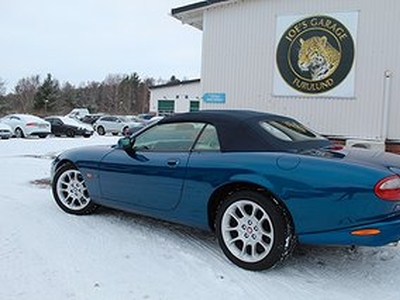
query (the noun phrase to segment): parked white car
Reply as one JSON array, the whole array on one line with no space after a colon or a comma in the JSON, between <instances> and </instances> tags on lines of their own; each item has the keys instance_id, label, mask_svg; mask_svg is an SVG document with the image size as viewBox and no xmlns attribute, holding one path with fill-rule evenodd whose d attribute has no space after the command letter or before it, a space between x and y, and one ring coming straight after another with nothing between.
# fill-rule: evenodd
<instances>
[{"instance_id":1,"label":"parked white car","mask_svg":"<svg viewBox=\"0 0 400 300\"><path fill-rule=\"evenodd\" d=\"M107 115L109 116L103 116L98 119L93 125L94 129L96 130L99 135L103 135L107 133L112 133L113 135L124 134L129 130L129 128L137 126L143 123L135 121L124 116L113 116Z\"/></svg>"},{"instance_id":2,"label":"parked white car","mask_svg":"<svg viewBox=\"0 0 400 300\"><path fill-rule=\"evenodd\" d=\"M5 116L0 121L8 125L12 128L12 132L14 136L24 138L22 137L35 136L39 136L40 138L44 138L51 133L51 127L50 123L36 116L27 114L13 114Z\"/></svg>"},{"instance_id":3,"label":"parked white car","mask_svg":"<svg viewBox=\"0 0 400 300\"><path fill-rule=\"evenodd\" d=\"M3 139L9 139L12 135L12 128L8 125L4 123L0 122L0 138Z\"/></svg>"}]
</instances>

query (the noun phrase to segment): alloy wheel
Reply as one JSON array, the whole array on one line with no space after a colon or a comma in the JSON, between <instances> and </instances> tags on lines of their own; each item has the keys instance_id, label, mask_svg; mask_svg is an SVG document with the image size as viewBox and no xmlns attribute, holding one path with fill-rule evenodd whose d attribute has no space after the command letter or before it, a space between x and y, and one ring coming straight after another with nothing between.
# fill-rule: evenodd
<instances>
[{"instance_id":1,"label":"alloy wheel","mask_svg":"<svg viewBox=\"0 0 400 300\"><path fill-rule=\"evenodd\" d=\"M224 243L229 251L238 259L246 263L255 263L260 261L267 257L271 250L274 243L274 227L270 217L263 207L252 201L246 200L238 200L231 204L225 211L222 218L221 227L221 232Z\"/></svg>"},{"instance_id":2,"label":"alloy wheel","mask_svg":"<svg viewBox=\"0 0 400 300\"><path fill-rule=\"evenodd\" d=\"M89 194L82 175L78 170L71 169L64 172L58 179L56 188L59 199L62 204L67 208L71 210L82 210L90 204L90 199Z\"/></svg>"}]
</instances>

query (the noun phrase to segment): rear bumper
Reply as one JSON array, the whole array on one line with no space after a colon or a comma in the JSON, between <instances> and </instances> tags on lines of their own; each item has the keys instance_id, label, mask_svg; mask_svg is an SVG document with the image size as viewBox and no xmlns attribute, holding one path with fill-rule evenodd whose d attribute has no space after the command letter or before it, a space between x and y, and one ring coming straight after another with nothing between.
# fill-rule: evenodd
<instances>
[{"instance_id":1,"label":"rear bumper","mask_svg":"<svg viewBox=\"0 0 400 300\"><path fill-rule=\"evenodd\" d=\"M298 238L300 243L310 244L333 245L346 245L369 246L381 246L400 241L400 215L395 217L389 218L382 221L359 226L352 227L339 230L307 234L299 235ZM376 229L380 231L380 234L368 235L354 235L352 232L365 229Z\"/></svg>"}]
</instances>

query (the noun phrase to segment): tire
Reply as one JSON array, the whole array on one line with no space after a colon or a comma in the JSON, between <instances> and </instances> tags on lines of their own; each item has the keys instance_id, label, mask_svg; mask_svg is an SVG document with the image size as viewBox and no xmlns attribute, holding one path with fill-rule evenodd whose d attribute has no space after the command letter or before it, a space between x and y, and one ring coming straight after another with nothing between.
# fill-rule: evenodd
<instances>
[{"instance_id":1,"label":"tire","mask_svg":"<svg viewBox=\"0 0 400 300\"><path fill-rule=\"evenodd\" d=\"M25 136L21 128L16 128L14 134L15 132L15 136L18 138L24 138Z\"/></svg>"},{"instance_id":2,"label":"tire","mask_svg":"<svg viewBox=\"0 0 400 300\"><path fill-rule=\"evenodd\" d=\"M71 138L75 137L75 133L72 129L68 129L66 132L66 136L68 137L72 137Z\"/></svg>"},{"instance_id":3,"label":"tire","mask_svg":"<svg viewBox=\"0 0 400 300\"><path fill-rule=\"evenodd\" d=\"M56 172L52 184L52 190L54 199L58 206L65 212L76 215L85 215L93 213L98 207L91 199L83 177L81 173L74 165L68 163L61 166Z\"/></svg>"},{"instance_id":4,"label":"tire","mask_svg":"<svg viewBox=\"0 0 400 300\"><path fill-rule=\"evenodd\" d=\"M117 136L118 134L118 132L112 132L112 135Z\"/></svg>"},{"instance_id":5,"label":"tire","mask_svg":"<svg viewBox=\"0 0 400 300\"><path fill-rule=\"evenodd\" d=\"M104 127L100 126L97 128L97 131L100 136L101 135L105 135L105 131Z\"/></svg>"},{"instance_id":6,"label":"tire","mask_svg":"<svg viewBox=\"0 0 400 300\"><path fill-rule=\"evenodd\" d=\"M240 267L249 270L263 270L272 268L285 259L293 248L292 245L294 241L292 231L292 227L282 208L272 199L254 191L239 191L229 196L223 201L218 210L216 218L216 232L219 243L222 250L229 260Z\"/></svg>"},{"instance_id":7,"label":"tire","mask_svg":"<svg viewBox=\"0 0 400 300\"><path fill-rule=\"evenodd\" d=\"M123 128L122 131L122 135L125 136L129 136L129 127L127 126Z\"/></svg>"}]
</instances>

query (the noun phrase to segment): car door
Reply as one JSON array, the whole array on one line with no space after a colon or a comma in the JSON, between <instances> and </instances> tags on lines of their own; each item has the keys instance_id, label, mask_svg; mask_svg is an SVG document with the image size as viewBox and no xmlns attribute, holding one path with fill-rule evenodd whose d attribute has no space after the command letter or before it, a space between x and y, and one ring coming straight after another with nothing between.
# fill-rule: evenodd
<instances>
[{"instance_id":1,"label":"car door","mask_svg":"<svg viewBox=\"0 0 400 300\"><path fill-rule=\"evenodd\" d=\"M99 127L103 127L105 130L105 132L111 132L112 128L112 121L113 117L109 116L105 116L107 117L103 117L100 119L99 120L97 124L97 128Z\"/></svg>"},{"instance_id":2,"label":"car door","mask_svg":"<svg viewBox=\"0 0 400 300\"><path fill-rule=\"evenodd\" d=\"M62 129L62 124L63 124L61 120L57 118L46 118L45 120L49 122L51 125L51 130L54 135L59 135L63 134Z\"/></svg>"},{"instance_id":3,"label":"car door","mask_svg":"<svg viewBox=\"0 0 400 300\"><path fill-rule=\"evenodd\" d=\"M109 131L114 132L118 132L120 131L119 127L121 126L121 121L116 117L110 117L109 123L107 124L108 130Z\"/></svg>"},{"instance_id":4,"label":"car door","mask_svg":"<svg viewBox=\"0 0 400 300\"><path fill-rule=\"evenodd\" d=\"M136 137L134 147L128 151L121 149L116 149L103 158L100 165L99 179L102 197L107 201L111 201L133 206L140 206L152 209L163 210L171 210L179 203L186 172L186 168L191 149L204 124L200 123L171 123L169 124L161 124L153 126Z\"/></svg>"}]
</instances>

